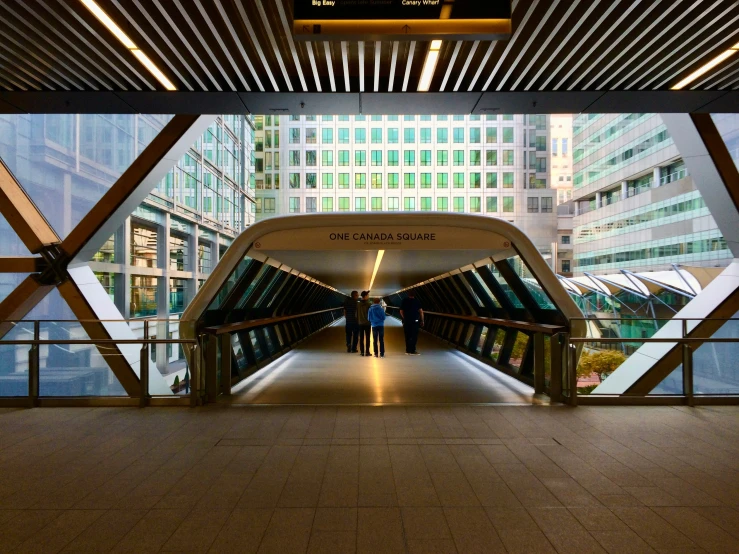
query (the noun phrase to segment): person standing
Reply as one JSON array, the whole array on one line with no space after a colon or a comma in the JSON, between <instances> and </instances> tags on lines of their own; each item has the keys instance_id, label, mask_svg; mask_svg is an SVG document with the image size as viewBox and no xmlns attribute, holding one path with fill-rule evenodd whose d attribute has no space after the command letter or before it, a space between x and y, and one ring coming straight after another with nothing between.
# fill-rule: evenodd
<instances>
[{"instance_id":1,"label":"person standing","mask_svg":"<svg viewBox=\"0 0 739 554\"><path fill-rule=\"evenodd\" d=\"M419 300L415 298L415 291L411 289L401 303L400 312L404 331L406 346L406 355L420 355L416 349L417 341L419 330L424 324L424 314Z\"/></svg>"},{"instance_id":2,"label":"person standing","mask_svg":"<svg viewBox=\"0 0 739 554\"><path fill-rule=\"evenodd\" d=\"M369 291L363 291L361 294L361 298L357 305L358 311L359 335L359 348L361 356L370 356L370 340L371 326L368 317L367 317L370 306L369 295Z\"/></svg>"},{"instance_id":3,"label":"person standing","mask_svg":"<svg viewBox=\"0 0 739 554\"><path fill-rule=\"evenodd\" d=\"M373 304L368 311L368 316L371 326L373 341L374 356L378 358L378 341L379 343L379 357L383 359L385 354L384 335L384 323L386 318L386 314L381 304L380 305L381 299L376 297Z\"/></svg>"},{"instance_id":4,"label":"person standing","mask_svg":"<svg viewBox=\"0 0 739 554\"><path fill-rule=\"evenodd\" d=\"M345 329L346 335L346 344L348 353L356 353L359 336L359 326L357 317L358 307L358 291L354 290L344 304Z\"/></svg>"}]
</instances>

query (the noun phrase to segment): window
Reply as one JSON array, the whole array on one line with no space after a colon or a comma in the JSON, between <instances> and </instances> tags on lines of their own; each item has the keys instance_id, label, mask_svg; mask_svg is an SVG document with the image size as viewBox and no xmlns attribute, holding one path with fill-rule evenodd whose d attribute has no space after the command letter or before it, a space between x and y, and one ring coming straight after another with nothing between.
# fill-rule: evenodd
<instances>
[{"instance_id":1,"label":"window","mask_svg":"<svg viewBox=\"0 0 739 554\"><path fill-rule=\"evenodd\" d=\"M363 197L357 197L359 198L355 198L355 211L366 211L366 201L367 199Z\"/></svg>"},{"instance_id":2,"label":"window","mask_svg":"<svg viewBox=\"0 0 739 554\"><path fill-rule=\"evenodd\" d=\"M339 173L338 176L338 188L341 189L345 189L349 188L349 177L350 177L349 173Z\"/></svg>"},{"instance_id":3,"label":"window","mask_svg":"<svg viewBox=\"0 0 739 554\"><path fill-rule=\"evenodd\" d=\"M542 197L541 200L541 212L544 213L552 213L553 207L553 201L552 197Z\"/></svg>"},{"instance_id":4,"label":"window","mask_svg":"<svg viewBox=\"0 0 739 554\"><path fill-rule=\"evenodd\" d=\"M388 176L388 188L392 188L397 189L399 185L399 174L397 173L389 173Z\"/></svg>"},{"instance_id":5,"label":"window","mask_svg":"<svg viewBox=\"0 0 739 554\"><path fill-rule=\"evenodd\" d=\"M556 138L552 138L551 143L551 150L552 156L558 156L558 139Z\"/></svg>"},{"instance_id":6,"label":"window","mask_svg":"<svg viewBox=\"0 0 739 554\"><path fill-rule=\"evenodd\" d=\"M546 151L546 137L542 136L537 136L536 135L535 140L536 151Z\"/></svg>"},{"instance_id":7,"label":"window","mask_svg":"<svg viewBox=\"0 0 739 554\"><path fill-rule=\"evenodd\" d=\"M437 121L446 121L448 120L448 116L446 115L437 115L436 118Z\"/></svg>"},{"instance_id":8,"label":"window","mask_svg":"<svg viewBox=\"0 0 739 554\"><path fill-rule=\"evenodd\" d=\"M469 131L470 140L468 141L471 143L480 143L481 141L481 129L479 128L470 128Z\"/></svg>"},{"instance_id":9,"label":"window","mask_svg":"<svg viewBox=\"0 0 739 554\"><path fill-rule=\"evenodd\" d=\"M511 114L506 114L502 115L502 120L505 121L512 121L513 119L513 115Z\"/></svg>"},{"instance_id":10,"label":"window","mask_svg":"<svg viewBox=\"0 0 739 554\"><path fill-rule=\"evenodd\" d=\"M437 153L437 165L440 166L447 166L448 164L448 151L446 150L438 150Z\"/></svg>"},{"instance_id":11,"label":"window","mask_svg":"<svg viewBox=\"0 0 739 554\"><path fill-rule=\"evenodd\" d=\"M366 143L366 129L364 128L355 128L355 143L358 144L362 144Z\"/></svg>"},{"instance_id":12,"label":"window","mask_svg":"<svg viewBox=\"0 0 739 554\"><path fill-rule=\"evenodd\" d=\"M350 121L350 119L348 115L339 115L337 118L338 121Z\"/></svg>"},{"instance_id":13,"label":"window","mask_svg":"<svg viewBox=\"0 0 739 554\"><path fill-rule=\"evenodd\" d=\"M497 202L497 197L487 197L486 200L486 212L496 212L498 211Z\"/></svg>"},{"instance_id":14,"label":"window","mask_svg":"<svg viewBox=\"0 0 739 554\"><path fill-rule=\"evenodd\" d=\"M349 211L350 207L349 203L350 199L349 197L342 197L338 198L338 211Z\"/></svg>"},{"instance_id":15,"label":"window","mask_svg":"<svg viewBox=\"0 0 739 554\"><path fill-rule=\"evenodd\" d=\"M513 213L514 211L514 197L508 196L504 196L503 199L503 212L506 213Z\"/></svg>"},{"instance_id":16,"label":"window","mask_svg":"<svg viewBox=\"0 0 739 554\"><path fill-rule=\"evenodd\" d=\"M454 197L453 200L453 211L456 212L464 212L464 197Z\"/></svg>"},{"instance_id":17,"label":"window","mask_svg":"<svg viewBox=\"0 0 739 554\"><path fill-rule=\"evenodd\" d=\"M568 156L568 139L566 138L562 138L562 156Z\"/></svg>"},{"instance_id":18,"label":"window","mask_svg":"<svg viewBox=\"0 0 739 554\"><path fill-rule=\"evenodd\" d=\"M315 173L306 173L306 188L309 189L315 189L317 185L317 174Z\"/></svg>"},{"instance_id":19,"label":"window","mask_svg":"<svg viewBox=\"0 0 739 554\"><path fill-rule=\"evenodd\" d=\"M415 151L413 150L405 150L404 153L404 165L407 166L414 166L415 164Z\"/></svg>"},{"instance_id":20,"label":"window","mask_svg":"<svg viewBox=\"0 0 739 554\"><path fill-rule=\"evenodd\" d=\"M300 211L300 198L298 197L290 197L289 200L289 213L299 213Z\"/></svg>"},{"instance_id":21,"label":"window","mask_svg":"<svg viewBox=\"0 0 739 554\"><path fill-rule=\"evenodd\" d=\"M448 129L446 128L437 128L437 143L448 143Z\"/></svg>"},{"instance_id":22,"label":"window","mask_svg":"<svg viewBox=\"0 0 739 554\"><path fill-rule=\"evenodd\" d=\"M514 174L511 172L503 172L503 188L513 188L514 186Z\"/></svg>"},{"instance_id":23,"label":"window","mask_svg":"<svg viewBox=\"0 0 739 554\"><path fill-rule=\"evenodd\" d=\"M453 176L453 182L454 188L464 188L464 173L454 173Z\"/></svg>"},{"instance_id":24,"label":"window","mask_svg":"<svg viewBox=\"0 0 739 554\"><path fill-rule=\"evenodd\" d=\"M381 211L382 209L382 198L380 197L375 197L371 198L371 210L374 211Z\"/></svg>"},{"instance_id":25,"label":"window","mask_svg":"<svg viewBox=\"0 0 739 554\"><path fill-rule=\"evenodd\" d=\"M566 245L572 244L571 243L571 236L569 235L562 235L561 238L561 244Z\"/></svg>"},{"instance_id":26,"label":"window","mask_svg":"<svg viewBox=\"0 0 739 554\"><path fill-rule=\"evenodd\" d=\"M425 144L431 143L432 142L431 137L431 128L421 128L420 131L420 143Z\"/></svg>"},{"instance_id":27,"label":"window","mask_svg":"<svg viewBox=\"0 0 739 554\"><path fill-rule=\"evenodd\" d=\"M388 150L387 154L388 160L388 165L391 166L398 166L399 164L399 151L397 150Z\"/></svg>"},{"instance_id":28,"label":"window","mask_svg":"<svg viewBox=\"0 0 739 554\"><path fill-rule=\"evenodd\" d=\"M545 173L547 170L546 158L544 157L538 157L540 158L536 158L536 171L539 172Z\"/></svg>"},{"instance_id":29,"label":"window","mask_svg":"<svg viewBox=\"0 0 739 554\"><path fill-rule=\"evenodd\" d=\"M327 189L332 189L333 187L333 173L323 173L322 176L322 188Z\"/></svg>"},{"instance_id":30,"label":"window","mask_svg":"<svg viewBox=\"0 0 739 554\"><path fill-rule=\"evenodd\" d=\"M490 144L491 143L497 143L497 127L489 127L485 129L486 133L486 143Z\"/></svg>"},{"instance_id":31,"label":"window","mask_svg":"<svg viewBox=\"0 0 739 554\"><path fill-rule=\"evenodd\" d=\"M387 121L398 121L398 116L396 115L388 115L387 117Z\"/></svg>"},{"instance_id":32,"label":"window","mask_svg":"<svg viewBox=\"0 0 739 554\"><path fill-rule=\"evenodd\" d=\"M333 129L331 128L326 128L322 129L322 143L325 144L332 144L333 142Z\"/></svg>"},{"instance_id":33,"label":"window","mask_svg":"<svg viewBox=\"0 0 739 554\"><path fill-rule=\"evenodd\" d=\"M289 121L300 121L300 116L298 115L290 115ZM261 130L261 129L258 124L257 126L257 130ZM257 118L257 122L259 122L259 118L262 116L258 116Z\"/></svg>"},{"instance_id":34,"label":"window","mask_svg":"<svg viewBox=\"0 0 739 554\"><path fill-rule=\"evenodd\" d=\"M486 165L490 166L493 165L493 166L498 164L497 155L497 150L486 150Z\"/></svg>"},{"instance_id":35,"label":"window","mask_svg":"<svg viewBox=\"0 0 739 554\"><path fill-rule=\"evenodd\" d=\"M470 212L473 213L480 213L481 211L481 201L480 197L470 197Z\"/></svg>"},{"instance_id":36,"label":"window","mask_svg":"<svg viewBox=\"0 0 739 554\"><path fill-rule=\"evenodd\" d=\"M398 211L399 209L399 200L396 196L395 198L388 198L388 210L391 211Z\"/></svg>"},{"instance_id":37,"label":"window","mask_svg":"<svg viewBox=\"0 0 739 554\"><path fill-rule=\"evenodd\" d=\"M453 139L454 143L464 143L464 128L460 127L456 127L454 128L453 129Z\"/></svg>"},{"instance_id":38,"label":"window","mask_svg":"<svg viewBox=\"0 0 739 554\"><path fill-rule=\"evenodd\" d=\"M486 188L497 188L497 173L493 172L487 172L486 175Z\"/></svg>"},{"instance_id":39,"label":"window","mask_svg":"<svg viewBox=\"0 0 739 554\"><path fill-rule=\"evenodd\" d=\"M328 167L334 166L333 165L333 151L331 150L326 150L322 151L322 165Z\"/></svg>"},{"instance_id":40,"label":"window","mask_svg":"<svg viewBox=\"0 0 739 554\"><path fill-rule=\"evenodd\" d=\"M188 270L189 258L189 239L185 236L170 234L169 241L170 253L169 268L173 270L182 271Z\"/></svg>"},{"instance_id":41,"label":"window","mask_svg":"<svg viewBox=\"0 0 739 554\"><path fill-rule=\"evenodd\" d=\"M437 188L448 188L448 173L437 173Z\"/></svg>"},{"instance_id":42,"label":"window","mask_svg":"<svg viewBox=\"0 0 739 554\"><path fill-rule=\"evenodd\" d=\"M404 198L404 211L415 211L415 198L411 197L408 197Z\"/></svg>"},{"instance_id":43,"label":"window","mask_svg":"<svg viewBox=\"0 0 739 554\"><path fill-rule=\"evenodd\" d=\"M333 121L333 116L331 115L323 115L322 117L322 121L326 122L330 122Z\"/></svg>"},{"instance_id":44,"label":"window","mask_svg":"<svg viewBox=\"0 0 739 554\"><path fill-rule=\"evenodd\" d=\"M298 150L290 150L289 153L289 165L292 166L300 166L300 151Z\"/></svg>"},{"instance_id":45,"label":"window","mask_svg":"<svg viewBox=\"0 0 739 554\"><path fill-rule=\"evenodd\" d=\"M423 166L430 166L431 164L431 151L429 150L421 150L420 153L420 165Z\"/></svg>"},{"instance_id":46,"label":"window","mask_svg":"<svg viewBox=\"0 0 739 554\"><path fill-rule=\"evenodd\" d=\"M404 188L415 188L415 174L413 173L405 173L404 176Z\"/></svg>"},{"instance_id":47,"label":"window","mask_svg":"<svg viewBox=\"0 0 739 554\"><path fill-rule=\"evenodd\" d=\"M464 115L454 115L453 117L453 121L464 121L465 118Z\"/></svg>"},{"instance_id":48,"label":"window","mask_svg":"<svg viewBox=\"0 0 739 554\"><path fill-rule=\"evenodd\" d=\"M420 176L420 188L431 188L431 173L421 173Z\"/></svg>"},{"instance_id":49,"label":"window","mask_svg":"<svg viewBox=\"0 0 739 554\"><path fill-rule=\"evenodd\" d=\"M158 294L157 277L152 277L132 275L130 283L131 297L131 317L155 316L157 313L158 302L157 301Z\"/></svg>"},{"instance_id":50,"label":"window","mask_svg":"<svg viewBox=\"0 0 739 554\"><path fill-rule=\"evenodd\" d=\"M382 187L382 173L372 173L371 176L371 188L376 189L381 189Z\"/></svg>"},{"instance_id":51,"label":"window","mask_svg":"<svg viewBox=\"0 0 739 554\"><path fill-rule=\"evenodd\" d=\"M539 199L536 197L528 197L527 200L527 212L530 213L538 213L539 211Z\"/></svg>"},{"instance_id":52,"label":"window","mask_svg":"<svg viewBox=\"0 0 739 554\"><path fill-rule=\"evenodd\" d=\"M338 165L341 166L348 166L349 164L349 151L347 150L340 150L338 153Z\"/></svg>"},{"instance_id":53,"label":"window","mask_svg":"<svg viewBox=\"0 0 739 554\"><path fill-rule=\"evenodd\" d=\"M453 162L455 166L459 166L464 165L464 150L454 150L453 153Z\"/></svg>"},{"instance_id":54,"label":"window","mask_svg":"<svg viewBox=\"0 0 739 554\"><path fill-rule=\"evenodd\" d=\"M481 188L481 174L476 172L474 173L470 173L470 188Z\"/></svg>"},{"instance_id":55,"label":"window","mask_svg":"<svg viewBox=\"0 0 739 554\"><path fill-rule=\"evenodd\" d=\"M305 142L309 144L315 144L317 141L317 132L316 128L306 128L305 130L306 134L306 138Z\"/></svg>"},{"instance_id":56,"label":"window","mask_svg":"<svg viewBox=\"0 0 739 554\"><path fill-rule=\"evenodd\" d=\"M380 128L372 128L371 131L371 142L375 144L381 144L382 142L382 129Z\"/></svg>"},{"instance_id":57,"label":"window","mask_svg":"<svg viewBox=\"0 0 739 554\"><path fill-rule=\"evenodd\" d=\"M290 138L289 142L292 144L299 144L300 142L300 128L290 128Z\"/></svg>"},{"instance_id":58,"label":"window","mask_svg":"<svg viewBox=\"0 0 739 554\"><path fill-rule=\"evenodd\" d=\"M349 129L347 128L339 128L338 131L338 143L341 144L347 144L350 142L349 137Z\"/></svg>"},{"instance_id":59,"label":"window","mask_svg":"<svg viewBox=\"0 0 739 554\"><path fill-rule=\"evenodd\" d=\"M366 120L366 117L363 115L358 115L354 116L354 118L355 121L360 121L362 122Z\"/></svg>"},{"instance_id":60,"label":"window","mask_svg":"<svg viewBox=\"0 0 739 554\"><path fill-rule=\"evenodd\" d=\"M324 212L328 212L333 211L333 198L329 197L326 197L322 198L322 211Z\"/></svg>"},{"instance_id":61,"label":"window","mask_svg":"<svg viewBox=\"0 0 739 554\"><path fill-rule=\"evenodd\" d=\"M437 211L448 211L448 198L438 197L437 198Z\"/></svg>"},{"instance_id":62,"label":"window","mask_svg":"<svg viewBox=\"0 0 739 554\"><path fill-rule=\"evenodd\" d=\"M263 209L264 213L275 213L275 208L276 202L275 198L264 198L263 201Z\"/></svg>"},{"instance_id":63,"label":"window","mask_svg":"<svg viewBox=\"0 0 739 554\"><path fill-rule=\"evenodd\" d=\"M419 117L419 121L431 121L431 115L420 115Z\"/></svg>"},{"instance_id":64,"label":"window","mask_svg":"<svg viewBox=\"0 0 739 554\"><path fill-rule=\"evenodd\" d=\"M470 165L473 166L477 166L481 165L481 151L479 150L470 150Z\"/></svg>"},{"instance_id":65,"label":"window","mask_svg":"<svg viewBox=\"0 0 739 554\"><path fill-rule=\"evenodd\" d=\"M366 150L356 150L355 153L355 165L358 166L366 166Z\"/></svg>"},{"instance_id":66,"label":"window","mask_svg":"<svg viewBox=\"0 0 739 554\"><path fill-rule=\"evenodd\" d=\"M503 150L502 153L502 165L505 166L510 166L514 165L514 151L512 150Z\"/></svg>"},{"instance_id":67,"label":"window","mask_svg":"<svg viewBox=\"0 0 739 554\"><path fill-rule=\"evenodd\" d=\"M289 176L289 188L294 189L299 189L300 187L300 173L290 173Z\"/></svg>"},{"instance_id":68,"label":"window","mask_svg":"<svg viewBox=\"0 0 739 554\"><path fill-rule=\"evenodd\" d=\"M393 144L397 144L398 142L398 129L396 128L389 128L387 131L388 139L388 143Z\"/></svg>"},{"instance_id":69,"label":"window","mask_svg":"<svg viewBox=\"0 0 739 554\"><path fill-rule=\"evenodd\" d=\"M562 260L562 265L561 263L562 269L560 270L564 273L568 273L571 271L570 260Z\"/></svg>"},{"instance_id":70,"label":"window","mask_svg":"<svg viewBox=\"0 0 739 554\"><path fill-rule=\"evenodd\" d=\"M306 198L306 213L315 213L317 210L317 200L314 196L310 198Z\"/></svg>"},{"instance_id":71,"label":"window","mask_svg":"<svg viewBox=\"0 0 739 554\"><path fill-rule=\"evenodd\" d=\"M415 129L411 128L407 128L405 129L404 130L404 141L402 141L406 144L414 144L415 142Z\"/></svg>"},{"instance_id":72,"label":"window","mask_svg":"<svg viewBox=\"0 0 739 554\"><path fill-rule=\"evenodd\" d=\"M514 142L514 129L510 127L505 127L502 129L502 133L503 137L502 142L505 144L510 144Z\"/></svg>"},{"instance_id":73,"label":"window","mask_svg":"<svg viewBox=\"0 0 739 554\"><path fill-rule=\"evenodd\" d=\"M420 210L423 211L429 211L431 210L432 202L432 198L430 197L423 197L421 198L420 199Z\"/></svg>"},{"instance_id":74,"label":"window","mask_svg":"<svg viewBox=\"0 0 739 554\"><path fill-rule=\"evenodd\" d=\"M356 173L355 176L355 188L358 189L365 189L366 187L366 174L364 173Z\"/></svg>"},{"instance_id":75,"label":"window","mask_svg":"<svg viewBox=\"0 0 739 554\"><path fill-rule=\"evenodd\" d=\"M306 153L306 166L316 166L317 162L317 152L314 150L307 150Z\"/></svg>"},{"instance_id":76,"label":"window","mask_svg":"<svg viewBox=\"0 0 739 554\"><path fill-rule=\"evenodd\" d=\"M316 121L316 119L317 119L315 115L307 115L306 117L305 115L305 120L308 121Z\"/></svg>"}]
</instances>

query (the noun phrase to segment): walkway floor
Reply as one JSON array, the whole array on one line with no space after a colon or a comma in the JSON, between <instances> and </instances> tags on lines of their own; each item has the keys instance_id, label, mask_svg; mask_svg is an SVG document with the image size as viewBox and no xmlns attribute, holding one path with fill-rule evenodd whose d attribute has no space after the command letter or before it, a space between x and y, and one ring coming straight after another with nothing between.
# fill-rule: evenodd
<instances>
[{"instance_id":1,"label":"walkway floor","mask_svg":"<svg viewBox=\"0 0 739 554\"><path fill-rule=\"evenodd\" d=\"M739 408L518 406L248 407L214 406L200 409L148 408L0 410L0 552L71 552L354 553L415 552L468 553L739 553Z\"/></svg>"},{"instance_id":2,"label":"walkway floor","mask_svg":"<svg viewBox=\"0 0 739 554\"><path fill-rule=\"evenodd\" d=\"M394 319L388 319L385 331L386 357L382 359L346 353L343 321L318 333L290 352L234 388L232 399L233 403L282 404L392 404L485 403L532 403L532 388L458 351L446 347L438 340L424 333L419 336L418 349L422 356L406 356L402 326Z\"/></svg>"}]
</instances>

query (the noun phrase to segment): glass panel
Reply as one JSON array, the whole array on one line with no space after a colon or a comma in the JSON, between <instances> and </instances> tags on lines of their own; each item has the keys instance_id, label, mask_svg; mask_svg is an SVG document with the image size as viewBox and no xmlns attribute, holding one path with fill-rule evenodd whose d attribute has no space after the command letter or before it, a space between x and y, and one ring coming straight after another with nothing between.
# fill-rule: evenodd
<instances>
[{"instance_id":1,"label":"glass panel","mask_svg":"<svg viewBox=\"0 0 739 554\"><path fill-rule=\"evenodd\" d=\"M30 274L24 273L0 273L0 303Z\"/></svg>"},{"instance_id":2,"label":"glass panel","mask_svg":"<svg viewBox=\"0 0 739 554\"><path fill-rule=\"evenodd\" d=\"M519 369L524 359L529 341L529 336L521 332L517 332L516 337L509 360L509 365L516 369Z\"/></svg>"},{"instance_id":3,"label":"glass panel","mask_svg":"<svg viewBox=\"0 0 739 554\"><path fill-rule=\"evenodd\" d=\"M584 344L577 367L577 393L581 395L590 393L629 358L643 343L600 343L595 342Z\"/></svg>"},{"instance_id":4,"label":"glass panel","mask_svg":"<svg viewBox=\"0 0 739 554\"><path fill-rule=\"evenodd\" d=\"M497 299L492 292L485 283L475 269L469 273L476 279L476 280L483 289L487 294L496 308L501 308L500 304Z\"/></svg>"},{"instance_id":5,"label":"glass panel","mask_svg":"<svg viewBox=\"0 0 739 554\"><path fill-rule=\"evenodd\" d=\"M485 343L487 337L488 331L488 327L483 327L479 338L476 344L471 346L476 353L481 353Z\"/></svg>"},{"instance_id":6,"label":"glass panel","mask_svg":"<svg viewBox=\"0 0 739 554\"><path fill-rule=\"evenodd\" d=\"M494 363L498 361L505 337L505 331L502 329L497 329L492 350L490 355Z\"/></svg>"},{"instance_id":7,"label":"glass panel","mask_svg":"<svg viewBox=\"0 0 739 554\"><path fill-rule=\"evenodd\" d=\"M540 308L550 310L556 310L556 307L519 255L508 259L507 262L519 277Z\"/></svg>"},{"instance_id":8,"label":"glass panel","mask_svg":"<svg viewBox=\"0 0 739 554\"><path fill-rule=\"evenodd\" d=\"M727 321L712 337L735 339L738 342L726 343L704 343L696 349L693 355L693 377L695 394L739 394L739 365L737 361L739 357L739 320Z\"/></svg>"},{"instance_id":9,"label":"glass panel","mask_svg":"<svg viewBox=\"0 0 739 554\"><path fill-rule=\"evenodd\" d=\"M30 345L14 345L2 344L2 341L19 340L33 340L33 325L26 323L19 323L0 340L0 397L28 396L28 369Z\"/></svg>"},{"instance_id":10,"label":"glass panel","mask_svg":"<svg viewBox=\"0 0 739 554\"><path fill-rule=\"evenodd\" d=\"M649 395L682 395L684 391L683 380L683 375L682 364L679 364L677 368L670 373L666 378L649 393Z\"/></svg>"},{"instance_id":11,"label":"glass panel","mask_svg":"<svg viewBox=\"0 0 739 554\"><path fill-rule=\"evenodd\" d=\"M222 303L228 295L235 284L248 268L253 261L250 257L245 256L239 263L222 287L215 298L210 304L209 309L217 309Z\"/></svg>"},{"instance_id":12,"label":"glass panel","mask_svg":"<svg viewBox=\"0 0 739 554\"><path fill-rule=\"evenodd\" d=\"M731 156L739 169L739 114L730 114L710 114Z\"/></svg>"},{"instance_id":13,"label":"glass panel","mask_svg":"<svg viewBox=\"0 0 739 554\"><path fill-rule=\"evenodd\" d=\"M254 330L249 332L249 336L254 354L257 360L260 360L264 358L258 339Z\"/></svg>"},{"instance_id":14,"label":"glass panel","mask_svg":"<svg viewBox=\"0 0 739 554\"><path fill-rule=\"evenodd\" d=\"M126 396L125 391L107 364L111 362L126 362L118 350L106 345L99 348L93 345L65 344L44 344L39 347L39 396ZM40 338L44 340L87 340L89 337L79 322L68 322L50 321L40 323Z\"/></svg>"},{"instance_id":15,"label":"glass panel","mask_svg":"<svg viewBox=\"0 0 739 554\"><path fill-rule=\"evenodd\" d=\"M13 229L1 213L0 214L0 236L2 239L0 242L0 256L30 256L31 254ZM2 116L0 116L0 123L2 120ZM0 149L2 146L0 143Z\"/></svg>"},{"instance_id":16,"label":"glass panel","mask_svg":"<svg viewBox=\"0 0 739 554\"><path fill-rule=\"evenodd\" d=\"M0 156L62 239L66 236L101 198L172 117L168 115L122 114L0 114Z\"/></svg>"},{"instance_id":17,"label":"glass panel","mask_svg":"<svg viewBox=\"0 0 739 554\"><path fill-rule=\"evenodd\" d=\"M492 264L488 266L506 296L512 304L514 308L523 308L523 305L518 298L507 282L500 273L495 266Z\"/></svg>"}]
</instances>

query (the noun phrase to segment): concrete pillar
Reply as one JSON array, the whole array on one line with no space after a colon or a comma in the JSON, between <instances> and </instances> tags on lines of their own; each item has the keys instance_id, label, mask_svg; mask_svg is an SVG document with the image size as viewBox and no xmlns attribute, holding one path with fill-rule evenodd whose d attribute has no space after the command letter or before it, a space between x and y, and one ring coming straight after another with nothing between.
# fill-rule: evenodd
<instances>
[{"instance_id":1,"label":"concrete pillar","mask_svg":"<svg viewBox=\"0 0 739 554\"><path fill-rule=\"evenodd\" d=\"M661 183L660 184L661 178L661 169L663 169L659 166L655 166L653 170L653 180L652 187L655 188L659 187Z\"/></svg>"},{"instance_id":2,"label":"concrete pillar","mask_svg":"<svg viewBox=\"0 0 739 554\"><path fill-rule=\"evenodd\" d=\"M623 199L627 198L628 190L628 185L627 181L622 181L621 184L621 198Z\"/></svg>"},{"instance_id":3,"label":"concrete pillar","mask_svg":"<svg viewBox=\"0 0 739 554\"><path fill-rule=\"evenodd\" d=\"M132 269L131 260L131 239L132 233L131 222L131 218L127 217L117 233L115 241L115 257L116 263L121 264L124 269L122 274L116 274L115 281L115 290L116 304L119 308L125 319L131 319L131 287L130 285Z\"/></svg>"},{"instance_id":4,"label":"concrete pillar","mask_svg":"<svg viewBox=\"0 0 739 554\"><path fill-rule=\"evenodd\" d=\"M158 227L157 237L158 241L157 249L158 265L162 272L162 276L158 280L158 287L157 318L161 320L166 320L169 315L169 294L170 290L169 281L169 274L170 244L169 239L171 222L169 212L165 214L164 224ZM155 344L156 352L156 365L158 370L163 374L168 366L167 344ZM168 323L165 321L159 321L155 326L150 324L150 334L155 328L157 338L164 339L168 338Z\"/></svg>"},{"instance_id":5,"label":"concrete pillar","mask_svg":"<svg viewBox=\"0 0 739 554\"><path fill-rule=\"evenodd\" d=\"M602 207L602 203L601 205L602 199L602 193L600 192L596 192L595 195L595 201L596 209Z\"/></svg>"}]
</instances>

